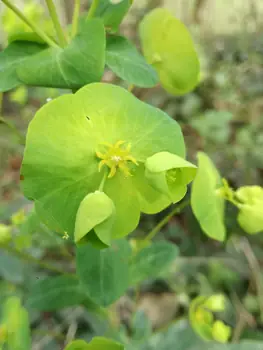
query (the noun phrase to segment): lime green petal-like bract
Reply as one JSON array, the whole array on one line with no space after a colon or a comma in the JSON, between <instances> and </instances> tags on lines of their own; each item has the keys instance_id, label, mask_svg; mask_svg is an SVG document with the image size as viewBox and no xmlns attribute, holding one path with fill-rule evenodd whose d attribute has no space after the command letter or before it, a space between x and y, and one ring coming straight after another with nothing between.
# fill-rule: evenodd
<instances>
[{"instance_id":1,"label":"lime green petal-like bract","mask_svg":"<svg viewBox=\"0 0 263 350\"><path fill-rule=\"evenodd\" d=\"M110 170L108 166L114 161L118 162L119 155L113 157L111 161L103 158L111 154L106 147L123 147L121 154L130 152L125 165L131 177L121 170L125 166L116 167L112 177L107 178L103 187L103 191L113 202L116 212L111 234L111 238L123 237L135 229L138 223L141 211L152 213L163 209L171 203L150 186L143 176L145 160L159 152L168 152L184 158L185 154L184 142L180 128L177 123L160 110L143 103L126 90L114 85L99 83L94 83L84 87L75 94L64 95L44 105L36 114L29 126L24 157L21 174L23 179L22 184L25 195L36 202L36 211L45 223L58 231L72 235L74 231L76 216L82 201L88 194L93 193L99 189L105 173ZM143 189L146 183L149 189ZM129 162L130 158L137 162Z\"/></svg>"},{"instance_id":2,"label":"lime green petal-like bract","mask_svg":"<svg viewBox=\"0 0 263 350\"><path fill-rule=\"evenodd\" d=\"M162 86L171 94L179 95L187 93L197 85L199 77L200 66L197 54L194 47L193 41L185 25L173 16L168 9L158 8L153 10L145 16L140 25L140 36L144 54L148 63L153 65L159 75Z\"/></svg>"},{"instance_id":3,"label":"lime green petal-like bract","mask_svg":"<svg viewBox=\"0 0 263 350\"><path fill-rule=\"evenodd\" d=\"M259 186L245 186L238 189L235 193L236 196L241 203L239 207L240 210L238 216L238 221L240 225L247 233L252 234L257 233L263 230L263 188Z\"/></svg>"},{"instance_id":4,"label":"lime green petal-like bract","mask_svg":"<svg viewBox=\"0 0 263 350\"><path fill-rule=\"evenodd\" d=\"M225 239L226 233L224 222L224 199L217 194L218 187L222 186L220 176L217 170L212 162L206 154L202 152L198 152L198 169L197 174L193 182L191 194L191 204L193 212L199 223L203 231L210 237L217 240L222 241Z\"/></svg>"}]
</instances>

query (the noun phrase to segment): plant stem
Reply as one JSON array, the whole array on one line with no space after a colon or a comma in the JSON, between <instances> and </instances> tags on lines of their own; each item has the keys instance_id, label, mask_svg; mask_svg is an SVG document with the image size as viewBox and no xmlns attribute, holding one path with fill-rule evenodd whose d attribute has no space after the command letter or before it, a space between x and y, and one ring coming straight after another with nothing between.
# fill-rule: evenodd
<instances>
[{"instance_id":1,"label":"plant stem","mask_svg":"<svg viewBox=\"0 0 263 350\"><path fill-rule=\"evenodd\" d=\"M146 243L152 240L157 233L168 223L173 216L178 214L182 212L182 210L190 204L190 203L189 199L187 199L179 204L179 205L172 209L172 211L163 218L150 232L144 239L142 243ZM141 245L144 246L144 244Z\"/></svg>"},{"instance_id":2,"label":"plant stem","mask_svg":"<svg viewBox=\"0 0 263 350\"><path fill-rule=\"evenodd\" d=\"M250 245L248 240L245 238L243 238L242 245L243 251L245 256L247 260L253 276L257 291L258 300L260 312L260 318L262 323L263 321L263 284L260 265Z\"/></svg>"},{"instance_id":3,"label":"plant stem","mask_svg":"<svg viewBox=\"0 0 263 350\"><path fill-rule=\"evenodd\" d=\"M94 15L99 4L99 0L93 0L93 1L90 8L88 13L87 18L91 18L95 16Z\"/></svg>"},{"instance_id":4,"label":"plant stem","mask_svg":"<svg viewBox=\"0 0 263 350\"><path fill-rule=\"evenodd\" d=\"M43 31L28 18L22 13L22 11L13 4L12 4L10 0L2 0L3 3L11 10L24 22L50 46L53 47L58 47L58 45Z\"/></svg>"},{"instance_id":5,"label":"plant stem","mask_svg":"<svg viewBox=\"0 0 263 350\"><path fill-rule=\"evenodd\" d=\"M99 191L101 191L102 193L104 186L108 173L108 171L105 171L101 182L99 187Z\"/></svg>"},{"instance_id":6,"label":"plant stem","mask_svg":"<svg viewBox=\"0 0 263 350\"><path fill-rule=\"evenodd\" d=\"M0 117L0 124L2 123L4 124L11 129L13 133L14 132L19 139L20 142L23 146L25 143L25 139L24 137L14 125L2 117Z\"/></svg>"},{"instance_id":7,"label":"plant stem","mask_svg":"<svg viewBox=\"0 0 263 350\"><path fill-rule=\"evenodd\" d=\"M61 47L65 47L67 45L67 41L63 30L61 25L59 19L53 0L46 0L46 2L54 27L57 34L58 40Z\"/></svg>"},{"instance_id":8,"label":"plant stem","mask_svg":"<svg viewBox=\"0 0 263 350\"><path fill-rule=\"evenodd\" d=\"M75 0L74 10L73 14L72 25L72 30L71 37L74 38L78 31L78 25L80 10L80 0Z\"/></svg>"},{"instance_id":9,"label":"plant stem","mask_svg":"<svg viewBox=\"0 0 263 350\"><path fill-rule=\"evenodd\" d=\"M56 267L48 263L38 259L28 254L21 251L19 251L14 248L10 246L0 246L1 249L3 249L9 253L23 260L37 265L43 268L44 269L57 273L61 274L65 274L65 272L59 268Z\"/></svg>"}]
</instances>

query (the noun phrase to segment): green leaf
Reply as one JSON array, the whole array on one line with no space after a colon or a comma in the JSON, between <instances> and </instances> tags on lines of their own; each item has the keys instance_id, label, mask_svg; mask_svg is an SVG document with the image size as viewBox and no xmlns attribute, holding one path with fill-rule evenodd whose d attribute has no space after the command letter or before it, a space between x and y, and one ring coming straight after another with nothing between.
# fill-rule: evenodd
<instances>
[{"instance_id":1,"label":"green leaf","mask_svg":"<svg viewBox=\"0 0 263 350\"><path fill-rule=\"evenodd\" d=\"M130 268L131 269L130 276L131 284L135 285L139 283L148 278L155 278L159 276L164 270L168 268L178 255L178 248L174 244L166 242L156 242L158 243L153 243L149 246L141 250L132 260Z\"/></svg>"},{"instance_id":2,"label":"green leaf","mask_svg":"<svg viewBox=\"0 0 263 350\"><path fill-rule=\"evenodd\" d=\"M129 9L131 5L132 1L130 0L124 0L117 2L119 3L114 3L114 1L110 0L100 0L94 16L102 18L104 23L105 27L112 32L116 32L124 16L125 16Z\"/></svg>"},{"instance_id":3,"label":"green leaf","mask_svg":"<svg viewBox=\"0 0 263 350\"><path fill-rule=\"evenodd\" d=\"M145 60L136 49L131 42L124 37L120 36L109 36L107 40L106 55L106 65L118 76L124 80L130 83L140 87L152 87L158 83L158 76L156 72Z\"/></svg>"},{"instance_id":4,"label":"green leaf","mask_svg":"<svg viewBox=\"0 0 263 350\"><path fill-rule=\"evenodd\" d=\"M108 306L118 299L125 292L129 285L129 269L128 262L130 254L130 247L127 241L123 240L119 240L114 242L111 247L103 250L99 250L88 244L78 246L77 251L77 273L89 297L101 306Z\"/></svg>"},{"instance_id":5,"label":"green leaf","mask_svg":"<svg viewBox=\"0 0 263 350\"><path fill-rule=\"evenodd\" d=\"M90 193L83 199L77 212L75 227L75 231L74 235L76 243L80 241L84 236L88 241L90 235L86 235L93 229L97 237L101 242L105 246L109 246L111 241L111 234L112 228L114 221L115 215L115 209L114 204L110 198L104 193L99 191L95 191L94 193Z\"/></svg>"},{"instance_id":6,"label":"green leaf","mask_svg":"<svg viewBox=\"0 0 263 350\"><path fill-rule=\"evenodd\" d=\"M22 65L17 71L18 76L21 81L28 85L60 88L73 89L78 89L84 85L101 79L104 70L105 60L105 32L102 21L98 19L86 20L82 27L82 31L76 35L74 39L64 49L60 48L49 48L31 58Z\"/></svg>"},{"instance_id":7,"label":"green leaf","mask_svg":"<svg viewBox=\"0 0 263 350\"><path fill-rule=\"evenodd\" d=\"M46 48L46 46L31 42L23 41L17 41L12 43L4 50L0 54L0 92L4 92L10 90L14 88L22 83L19 79L16 72L17 68L21 65L23 66L30 57L40 52Z\"/></svg>"},{"instance_id":8,"label":"green leaf","mask_svg":"<svg viewBox=\"0 0 263 350\"><path fill-rule=\"evenodd\" d=\"M64 276L54 277L49 277L42 280L36 281L29 291L29 295L27 301L27 306L31 308L43 311L49 311L58 310L63 308L81 304L86 298L87 300L87 295L82 288L77 278L73 276L68 276Z\"/></svg>"},{"instance_id":9,"label":"green leaf","mask_svg":"<svg viewBox=\"0 0 263 350\"><path fill-rule=\"evenodd\" d=\"M182 133L178 124L166 114L158 109L144 103L123 88L109 84L95 83L84 87L74 94L66 94L45 104L38 112L29 125L23 162L21 172L23 189L26 196L35 201L36 213L47 226L63 234L67 233L72 239L74 235L76 215L82 200L89 194L98 190L104 177L104 172L109 171L109 167L104 163L102 168L98 168L102 160L97 153L107 153L105 149L121 140L125 141L124 148L130 144L130 155L137 160L138 166L129 161L123 164L133 176L127 176L118 165L118 156L117 162L109 155L111 164L115 162L116 172L114 176L105 180L103 191L113 202L116 210L116 215L111 234L112 239L123 237L129 234L137 227L141 211L153 213L162 210L172 202L151 186L145 177L145 161L154 154L166 150L181 157L185 157L185 148Z\"/></svg>"},{"instance_id":10,"label":"green leaf","mask_svg":"<svg viewBox=\"0 0 263 350\"><path fill-rule=\"evenodd\" d=\"M199 152L198 155L198 169L197 174L193 182L191 194L191 204L193 212L199 223L203 231L210 237L219 241L223 241L226 235L226 231L224 223L224 199L217 193L217 189L222 186L220 176L215 167L209 158L205 153Z\"/></svg>"},{"instance_id":11,"label":"green leaf","mask_svg":"<svg viewBox=\"0 0 263 350\"><path fill-rule=\"evenodd\" d=\"M140 25L140 36L144 54L148 63L152 64L157 71L162 85L169 93L177 95L185 94L193 89L198 83L200 67L198 57L191 37L185 25L173 16L167 9L157 8L145 16Z\"/></svg>"}]
</instances>

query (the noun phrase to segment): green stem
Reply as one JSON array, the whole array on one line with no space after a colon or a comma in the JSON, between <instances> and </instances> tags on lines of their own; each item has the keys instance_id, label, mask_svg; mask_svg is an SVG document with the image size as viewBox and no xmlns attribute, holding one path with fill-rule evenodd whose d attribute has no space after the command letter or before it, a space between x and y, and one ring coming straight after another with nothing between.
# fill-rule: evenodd
<instances>
[{"instance_id":1,"label":"green stem","mask_svg":"<svg viewBox=\"0 0 263 350\"><path fill-rule=\"evenodd\" d=\"M93 1L90 8L88 13L87 18L91 18L95 16L94 15L96 11L99 4L99 0L93 0Z\"/></svg>"},{"instance_id":2,"label":"green stem","mask_svg":"<svg viewBox=\"0 0 263 350\"><path fill-rule=\"evenodd\" d=\"M74 38L78 31L78 25L80 10L80 0L75 0L74 10L73 14L72 25L72 30L71 37Z\"/></svg>"},{"instance_id":3,"label":"green stem","mask_svg":"<svg viewBox=\"0 0 263 350\"><path fill-rule=\"evenodd\" d=\"M2 0L3 3L11 10L24 22L50 46L54 47L58 47L58 45L43 31L37 26L28 18L13 4L9 1L11 0Z\"/></svg>"},{"instance_id":4,"label":"green stem","mask_svg":"<svg viewBox=\"0 0 263 350\"><path fill-rule=\"evenodd\" d=\"M67 41L62 27L60 23L59 19L53 0L46 0L46 3L50 14L51 20L52 18L53 25L57 34L58 39L61 47L65 47L67 45Z\"/></svg>"},{"instance_id":5,"label":"green stem","mask_svg":"<svg viewBox=\"0 0 263 350\"><path fill-rule=\"evenodd\" d=\"M108 171L105 171L101 182L99 187L99 191L101 191L102 193L105 183L108 173Z\"/></svg>"},{"instance_id":6,"label":"green stem","mask_svg":"<svg viewBox=\"0 0 263 350\"><path fill-rule=\"evenodd\" d=\"M177 206L167 215L152 229L148 235L144 238L143 243L146 243L152 240L157 233L168 223L173 216L178 214L182 212L182 210L190 204L190 203L189 199L188 199L184 201ZM144 245L145 244L142 244L142 248Z\"/></svg>"},{"instance_id":7,"label":"green stem","mask_svg":"<svg viewBox=\"0 0 263 350\"><path fill-rule=\"evenodd\" d=\"M24 137L14 125L2 117L0 117L0 123L2 123L8 127L9 127L12 132L17 136L21 144L24 145L25 143L25 139Z\"/></svg>"},{"instance_id":8,"label":"green stem","mask_svg":"<svg viewBox=\"0 0 263 350\"><path fill-rule=\"evenodd\" d=\"M22 260L35 264L43 268L44 269L57 273L61 274L65 274L65 272L61 269L49 264L50 263L45 262L34 257L28 254L21 251L19 251L14 248L10 246L0 246L1 249L3 249L9 253L21 259Z\"/></svg>"}]
</instances>

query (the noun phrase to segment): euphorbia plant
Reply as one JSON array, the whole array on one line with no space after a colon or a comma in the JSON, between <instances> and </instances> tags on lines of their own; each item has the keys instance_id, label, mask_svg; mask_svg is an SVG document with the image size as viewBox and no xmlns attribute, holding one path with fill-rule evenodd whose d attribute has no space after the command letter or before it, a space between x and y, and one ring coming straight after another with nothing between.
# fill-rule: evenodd
<instances>
[{"instance_id":1,"label":"euphorbia plant","mask_svg":"<svg viewBox=\"0 0 263 350\"><path fill-rule=\"evenodd\" d=\"M138 225L141 213L154 214L183 199L186 194L188 184L194 180L191 202L193 211L205 233L212 238L222 241L227 237L224 222L224 200L228 200L237 205L240 210L238 221L248 233L254 233L262 228L262 221L258 213L258 205L262 205L261 188L239 189L235 194L221 178L211 161L202 152L198 156L199 168L186 160L185 144L179 124L159 109L139 100L131 91L134 86L149 88L161 84L170 94L181 95L187 93L197 85L199 77L199 61L189 32L182 23L166 10L156 9L146 16L140 26L140 35L145 59L128 39L115 32L133 1L93 0L88 13L80 18L80 1L76 0L72 22L68 28L61 27L53 0L45 0L54 28L46 31L34 21L42 12L33 8L28 14L21 12L10 0L1 0L25 23L17 28L6 24L9 43L6 49L0 53L0 91L5 92L21 84L32 86L51 87L68 89L65 94L47 103L39 109L29 125L21 173L21 181L24 195L35 204L30 220L37 218L74 245L76 252L76 275L66 275L51 277L36 283L28 299L29 306L41 310L55 310L62 307L84 304L98 310L113 303L131 286L136 287L147 276L158 274L172 262L178 253L176 247L168 242L150 244L153 237L168 221L171 216L177 213L188 204L188 200L181 203L150 232L143 242L131 244L125 237L134 231ZM207 297L201 297L202 304L199 308L199 316L208 315L208 322L203 322L204 329L208 330L205 339L227 342L231 330L220 321L213 322L212 314L203 311ZM120 343L102 338L95 338L88 344L82 340L73 341L65 349L115 350L125 348ZM101 82L105 67L127 82L128 89ZM0 244L13 253L15 245L10 241L12 228L3 225L0 234ZM12 338L3 321L1 342L9 344ZM258 223L244 222L250 214L250 220L256 218ZM27 337L21 348L27 350L29 341ZM57 273L61 273L59 269L45 265ZM45 295L40 303L36 302L41 294ZM44 293L53 289L55 294ZM210 311L218 311L210 305ZM51 24L48 18L44 23Z\"/></svg>"}]
</instances>

